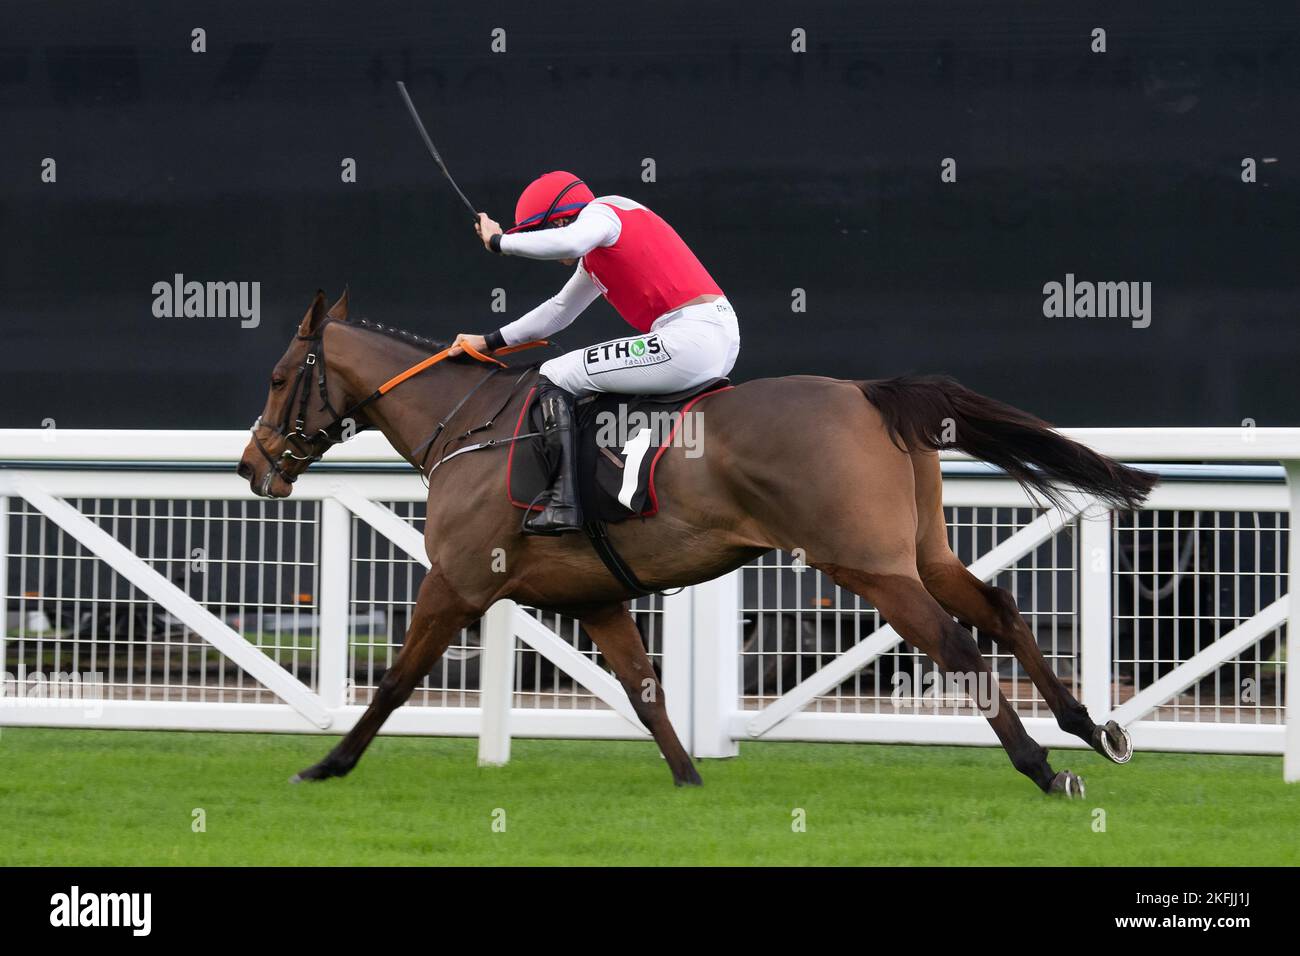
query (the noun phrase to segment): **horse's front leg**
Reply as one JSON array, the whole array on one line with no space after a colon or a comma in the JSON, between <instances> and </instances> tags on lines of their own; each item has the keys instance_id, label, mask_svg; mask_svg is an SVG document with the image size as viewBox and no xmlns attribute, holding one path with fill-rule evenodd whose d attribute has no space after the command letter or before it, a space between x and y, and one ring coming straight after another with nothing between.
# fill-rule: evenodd
<instances>
[{"instance_id":1,"label":"horse's front leg","mask_svg":"<svg viewBox=\"0 0 1300 956\"><path fill-rule=\"evenodd\" d=\"M375 694L364 713L354 726L323 760L296 775L292 781L317 780L346 775L356 764L391 712L405 702L421 679L430 671L457 633L482 615L484 609L472 606L457 595L447 584L436 564L426 575L420 587L414 612L403 646L396 660L380 681Z\"/></svg>"}]
</instances>

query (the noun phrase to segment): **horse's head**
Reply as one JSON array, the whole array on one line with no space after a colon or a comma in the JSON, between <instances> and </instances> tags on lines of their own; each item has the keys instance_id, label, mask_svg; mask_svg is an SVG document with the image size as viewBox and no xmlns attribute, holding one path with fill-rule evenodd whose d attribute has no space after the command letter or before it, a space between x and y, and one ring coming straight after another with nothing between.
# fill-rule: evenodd
<instances>
[{"instance_id":1,"label":"horse's head","mask_svg":"<svg viewBox=\"0 0 1300 956\"><path fill-rule=\"evenodd\" d=\"M338 430L341 424L337 409L346 408L341 382L331 382L326 372L323 338L326 322L347 320L347 290L327 312L325 294L319 290L286 351L273 368L265 407L251 429L252 436L241 457L236 473L248 480L254 493L262 497L283 498L291 495L294 480L339 439Z\"/></svg>"}]
</instances>

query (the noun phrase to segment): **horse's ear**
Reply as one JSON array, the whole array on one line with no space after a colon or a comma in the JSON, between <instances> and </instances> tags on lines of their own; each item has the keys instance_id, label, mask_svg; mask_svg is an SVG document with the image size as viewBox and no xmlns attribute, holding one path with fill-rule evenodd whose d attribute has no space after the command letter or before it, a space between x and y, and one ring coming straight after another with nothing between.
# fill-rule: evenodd
<instances>
[{"instance_id":1,"label":"horse's ear","mask_svg":"<svg viewBox=\"0 0 1300 956\"><path fill-rule=\"evenodd\" d=\"M326 313L326 298L323 290L318 289L312 303L299 326L298 335L306 337L314 335Z\"/></svg>"},{"instance_id":2,"label":"horse's ear","mask_svg":"<svg viewBox=\"0 0 1300 956\"><path fill-rule=\"evenodd\" d=\"M348 316L348 288L346 285L341 296L328 311L327 317L333 320L342 321L346 321Z\"/></svg>"}]
</instances>

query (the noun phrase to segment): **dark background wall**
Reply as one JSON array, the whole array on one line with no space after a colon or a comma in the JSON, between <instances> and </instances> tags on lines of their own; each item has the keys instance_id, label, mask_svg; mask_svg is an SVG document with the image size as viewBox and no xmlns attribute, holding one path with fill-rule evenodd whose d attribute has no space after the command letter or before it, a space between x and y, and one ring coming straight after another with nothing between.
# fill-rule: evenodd
<instances>
[{"instance_id":1,"label":"dark background wall","mask_svg":"<svg viewBox=\"0 0 1300 956\"><path fill-rule=\"evenodd\" d=\"M537 172L574 169L598 192L634 196L673 221L732 297L744 332L738 379L805 371L857 378L936 369L1064 424L1295 424L1300 412L1296 382L1300 127L1300 13L1292 3L809 3L657 3L333 4L306 2L191 4L9 0L0 16L0 243L0 426L244 427L263 403L266 375L318 285L335 294L349 282L356 312L436 335L489 330L555 291L567 274L560 266L488 256L419 143L393 86L404 78L464 189L502 222L511 219L516 191ZM1070 272L1081 278L1153 282L1153 324L1141 330L1120 319L1044 319L1041 286ZM245 331L235 319L155 319L151 286L180 272L189 279L262 282L262 325ZM621 334L613 311L600 302L563 337L571 345ZM1259 160L1259 183L1241 183L1242 158ZM1091 54L1089 32L1107 29L1108 53ZM58 183L40 183L40 161L57 159ZM940 183L940 161L957 159L958 183ZM807 29L808 53L791 53L790 30ZM340 182L342 158L357 159L359 182ZM507 290L508 314L490 312L492 288ZM190 52L192 28L207 29L208 53ZM807 290L807 314L790 313L792 288ZM492 54L490 31L505 28L509 52ZM657 161L657 183L640 181L644 157Z\"/></svg>"}]
</instances>

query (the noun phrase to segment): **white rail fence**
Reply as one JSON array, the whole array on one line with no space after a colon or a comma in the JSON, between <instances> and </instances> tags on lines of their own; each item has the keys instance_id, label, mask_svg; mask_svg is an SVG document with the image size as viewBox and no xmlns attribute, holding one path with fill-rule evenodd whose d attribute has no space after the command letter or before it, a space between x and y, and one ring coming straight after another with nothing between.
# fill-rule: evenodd
<instances>
[{"instance_id":1,"label":"white rail fence","mask_svg":"<svg viewBox=\"0 0 1300 956\"><path fill-rule=\"evenodd\" d=\"M233 470L247 433L0 430L0 573L4 610L0 724L339 733L351 727L399 650L426 559L422 543L425 488L377 434L361 434L302 477L286 501L255 500ZM1288 592L1286 572L1300 561L1300 541L1289 533L1300 505L1300 429L1080 429L1069 434L1122 461L1159 462L1166 479L1139 513L1108 512L1081 498L1064 509L1038 509L1014 483L975 463L946 460L945 505L953 547L977 576L1012 591L1054 670L1100 721L1111 717L1130 727L1138 749L1284 754L1285 778L1300 779L1300 722L1283 708L1300 690L1288 621L1300 612L1300 595ZM733 756L741 739L995 744L986 722L862 600L786 554L774 553L733 573L676 594L639 599L632 606L649 653L662 675L673 724L697 757ZM505 762L511 737L645 738L624 693L576 621L501 602L461 637L384 729L390 733L479 736L482 762ZM981 637L1001 689L1039 742L1073 747L1011 655Z\"/></svg>"}]
</instances>

